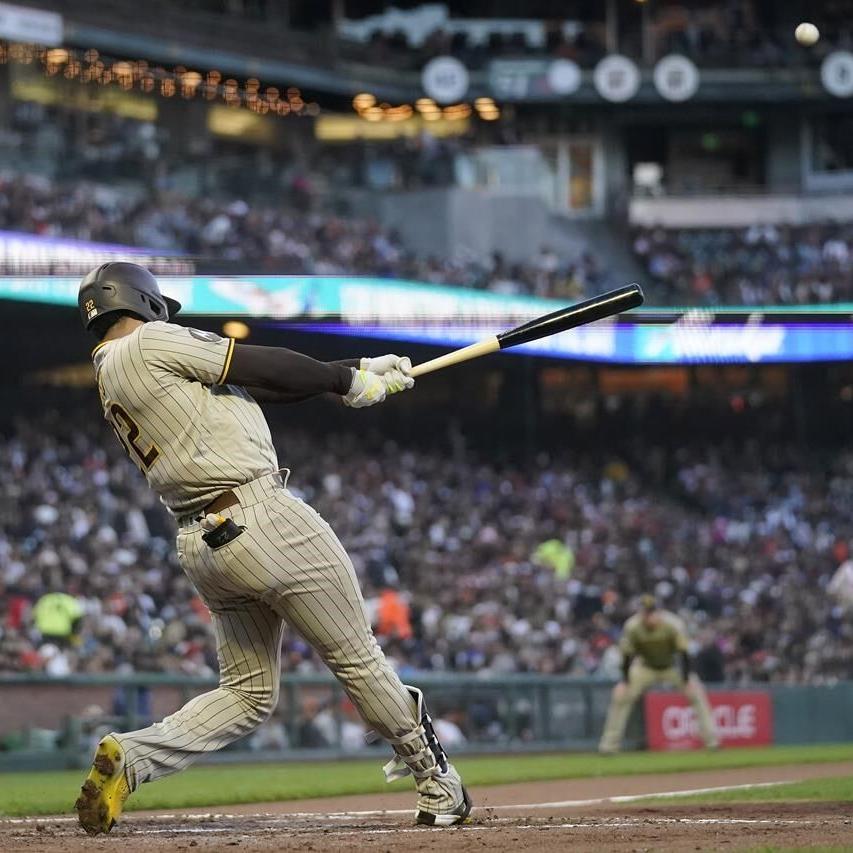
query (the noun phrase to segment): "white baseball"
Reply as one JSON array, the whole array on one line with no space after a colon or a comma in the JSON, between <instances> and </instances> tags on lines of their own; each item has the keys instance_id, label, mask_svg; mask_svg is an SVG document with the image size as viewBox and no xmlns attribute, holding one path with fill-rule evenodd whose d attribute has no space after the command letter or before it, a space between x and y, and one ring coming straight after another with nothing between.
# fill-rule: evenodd
<instances>
[{"instance_id":1,"label":"white baseball","mask_svg":"<svg viewBox=\"0 0 853 853\"><path fill-rule=\"evenodd\" d=\"M808 46L814 45L818 41L820 34L818 29L813 23L803 22L798 25L795 30L795 38L801 45Z\"/></svg>"}]
</instances>

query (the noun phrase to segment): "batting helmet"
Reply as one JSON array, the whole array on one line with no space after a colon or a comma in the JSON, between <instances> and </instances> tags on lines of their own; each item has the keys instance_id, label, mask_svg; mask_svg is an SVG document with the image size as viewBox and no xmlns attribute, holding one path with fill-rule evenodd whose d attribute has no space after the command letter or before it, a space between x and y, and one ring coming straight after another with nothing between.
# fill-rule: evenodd
<instances>
[{"instance_id":1,"label":"batting helmet","mask_svg":"<svg viewBox=\"0 0 853 853\"><path fill-rule=\"evenodd\" d=\"M129 312L147 321L171 319L181 308L180 302L162 295L155 278L147 269L136 264L124 262L110 262L102 265L91 271L81 283L78 295L78 305L83 323L87 331L99 319L111 313L122 311Z\"/></svg>"}]
</instances>

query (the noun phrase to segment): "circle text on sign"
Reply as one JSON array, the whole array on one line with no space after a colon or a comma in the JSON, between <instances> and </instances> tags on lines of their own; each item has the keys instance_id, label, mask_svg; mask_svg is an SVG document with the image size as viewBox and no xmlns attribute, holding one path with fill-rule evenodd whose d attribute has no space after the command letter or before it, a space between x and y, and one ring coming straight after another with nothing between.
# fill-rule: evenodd
<instances>
[{"instance_id":1,"label":"circle text on sign","mask_svg":"<svg viewBox=\"0 0 853 853\"><path fill-rule=\"evenodd\" d=\"M689 58L676 54L671 54L661 59L654 68L653 77L655 88L662 97L673 102L685 101L694 96L699 87L700 75L696 66Z\"/></svg>"},{"instance_id":2,"label":"circle text on sign","mask_svg":"<svg viewBox=\"0 0 853 853\"><path fill-rule=\"evenodd\" d=\"M565 59L556 59L548 66L547 79L550 90L555 94L562 95L572 94L580 88L582 76L580 68L575 62Z\"/></svg>"},{"instance_id":3,"label":"circle text on sign","mask_svg":"<svg viewBox=\"0 0 853 853\"><path fill-rule=\"evenodd\" d=\"M826 90L836 97L845 98L853 96L853 53L846 51L835 51L827 56L822 63L820 71L821 80Z\"/></svg>"},{"instance_id":4,"label":"circle text on sign","mask_svg":"<svg viewBox=\"0 0 853 853\"><path fill-rule=\"evenodd\" d=\"M596 89L602 97L611 102L624 102L632 98L638 90L640 85L640 74L635 62L624 56L616 54L606 57L599 62L594 71L593 79Z\"/></svg>"},{"instance_id":5,"label":"circle text on sign","mask_svg":"<svg viewBox=\"0 0 853 853\"><path fill-rule=\"evenodd\" d=\"M424 66L421 79L424 92L438 103L452 103L460 101L468 91L469 77L466 67L458 60L453 57L441 56L433 59Z\"/></svg>"}]
</instances>

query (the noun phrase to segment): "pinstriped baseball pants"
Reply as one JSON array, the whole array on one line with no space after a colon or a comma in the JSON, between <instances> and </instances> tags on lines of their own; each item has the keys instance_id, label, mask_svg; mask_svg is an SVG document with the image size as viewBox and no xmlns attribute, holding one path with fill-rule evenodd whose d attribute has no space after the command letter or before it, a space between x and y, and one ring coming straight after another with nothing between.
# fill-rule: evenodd
<instances>
[{"instance_id":1,"label":"pinstriped baseball pants","mask_svg":"<svg viewBox=\"0 0 853 853\"><path fill-rule=\"evenodd\" d=\"M180 527L176 546L181 565L211 611L220 669L220 687L193 699L166 719L138 731L114 735L125 750L128 783L133 791L140 784L179 771L205 753L214 751L251 731L271 715L279 699L280 649L284 621L290 624L319 653L370 727L386 738L402 737L418 727L414 702L386 660L371 631L353 566L337 537L317 512L284 488L275 474L233 489L241 503L220 513L247 527L234 541L213 551L204 541L199 522Z\"/></svg>"}]
</instances>

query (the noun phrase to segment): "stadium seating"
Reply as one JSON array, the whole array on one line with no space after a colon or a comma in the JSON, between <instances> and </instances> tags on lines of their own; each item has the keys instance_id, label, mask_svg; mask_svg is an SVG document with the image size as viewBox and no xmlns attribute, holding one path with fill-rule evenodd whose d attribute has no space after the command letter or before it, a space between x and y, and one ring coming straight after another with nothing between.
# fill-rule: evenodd
<instances>
[{"instance_id":1,"label":"stadium seating","mask_svg":"<svg viewBox=\"0 0 853 853\"><path fill-rule=\"evenodd\" d=\"M170 192L145 196L86 181L55 183L43 177L20 176L0 181L0 230L32 232L48 237L72 237L88 241L144 247L162 253L179 252L230 265L232 269L253 273L369 275L482 288L502 293L521 293L568 298L595 291L603 265L588 253L572 259L560 258L545 245L536 259L526 264L509 263L503 256L443 258L418 256L407 250L396 233L369 219L345 217L315 210L304 183L294 183L279 205L249 204L240 198L224 199L195 198Z\"/></svg>"},{"instance_id":2,"label":"stadium seating","mask_svg":"<svg viewBox=\"0 0 853 853\"><path fill-rule=\"evenodd\" d=\"M196 198L172 192L141 194L122 192L88 181L57 183L43 177L19 176L0 180L0 229L143 247L164 253L178 252L233 265L243 271L292 274L348 274L381 276L567 299L589 295L599 290L607 262L586 251L574 258L561 257L545 245L528 263L510 263L500 255L441 258L420 256L407 249L398 234L369 219L341 216L323 209L312 197L309 181L296 181L282 194L281 204L250 204L241 199ZM647 300L661 305L792 305L852 301L853 297L853 229L851 225L824 224L796 227L764 225L741 229L638 229L633 236L633 252L648 275Z\"/></svg>"},{"instance_id":3,"label":"stadium seating","mask_svg":"<svg viewBox=\"0 0 853 853\"><path fill-rule=\"evenodd\" d=\"M824 224L797 227L764 225L740 229L640 229L634 234L633 250L655 285L658 301L664 304L709 305L736 305L803 304L853 301L853 225Z\"/></svg>"},{"instance_id":4,"label":"stadium seating","mask_svg":"<svg viewBox=\"0 0 853 853\"><path fill-rule=\"evenodd\" d=\"M390 441L376 448L353 434L319 436L290 431L276 435L288 448L281 461L294 467L290 484L331 522L354 559L374 621L387 632L379 639L400 670L560 673L612 677L618 672L617 631L638 593L651 590L692 625L701 674L709 679L822 682L845 675L853 650L853 626L824 590L831 574L846 557L853 514L853 456L809 457L789 447L746 445L724 454L708 442L669 450L644 447L634 455L615 458L602 446L553 459L543 455L528 464L499 464L463 450L407 449ZM0 671L89 672L160 671L189 674L213 674L217 665L205 608L178 567L172 550L172 522L103 426L63 414L22 419L0 447L0 586L6 603L0 635ZM81 601L85 615L75 633L64 639L39 634L32 609L47 592L66 592ZM300 637L286 635L284 671L322 671L322 666Z\"/></svg>"}]
</instances>

